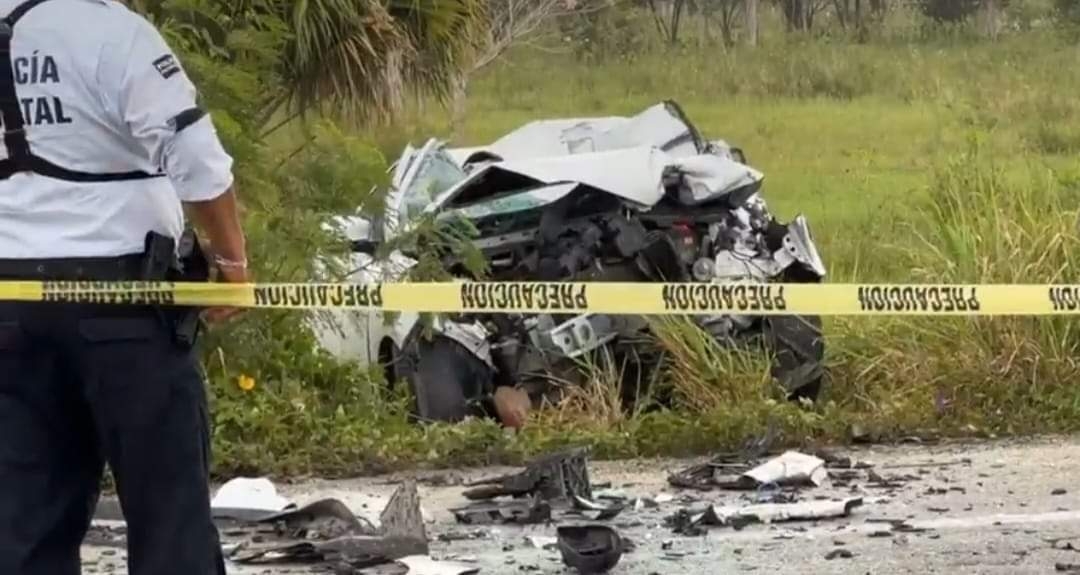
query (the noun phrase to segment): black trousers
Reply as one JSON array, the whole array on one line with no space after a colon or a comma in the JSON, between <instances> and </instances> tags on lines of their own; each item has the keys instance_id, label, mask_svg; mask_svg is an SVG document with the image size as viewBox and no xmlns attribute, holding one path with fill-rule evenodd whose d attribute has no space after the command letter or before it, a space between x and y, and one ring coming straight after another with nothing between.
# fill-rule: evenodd
<instances>
[{"instance_id":1,"label":"black trousers","mask_svg":"<svg viewBox=\"0 0 1080 575\"><path fill-rule=\"evenodd\" d=\"M128 559L130 575L221 575L225 573L218 535L210 516L208 412L204 382L193 354L175 345L169 333L151 310L130 307L0 302L0 575L79 575L81 546L98 499L100 479L107 461L113 473L128 528Z\"/></svg>"}]
</instances>

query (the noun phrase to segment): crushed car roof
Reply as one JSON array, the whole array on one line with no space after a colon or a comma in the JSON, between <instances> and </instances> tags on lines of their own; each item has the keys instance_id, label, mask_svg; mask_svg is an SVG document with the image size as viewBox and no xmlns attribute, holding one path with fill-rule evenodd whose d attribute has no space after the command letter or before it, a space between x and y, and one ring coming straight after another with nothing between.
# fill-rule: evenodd
<instances>
[{"instance_id":1,"label":"crushed car roof","mask_svg":"<svg viewBox=\"0 0 1080 575\"><path fill-rule=\"evenodd\" d=\"M493 154L505 161L521 160L616 150L644 146L655 147L675 156L693 155L702 152L705 144L676 103L666 101L654 105L631 117L616 116L550 119L532 121L508 133L489 145L449 150L461 165L467 164L469 158L481 153Z\"/></svg>"}]
</instances>

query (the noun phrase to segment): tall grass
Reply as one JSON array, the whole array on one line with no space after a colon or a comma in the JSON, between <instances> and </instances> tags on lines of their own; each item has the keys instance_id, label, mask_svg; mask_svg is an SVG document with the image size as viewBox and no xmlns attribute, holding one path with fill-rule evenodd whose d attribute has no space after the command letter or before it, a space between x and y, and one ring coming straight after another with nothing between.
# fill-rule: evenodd
<instances>
[{"instance_id":1,"label":"tall grass","mask_svg":"<svg viewBox=\"0 0 1080 575\"><path fill-rule=\"evenodd\" d=\"M1012 317L956 319L920 318L875 323L871 329L863 322L840 322L833 343L842 377L834 378L833 397L848 399L861 409L884 409L895 418L903 412L906 425L933 425L949 428L972 425L1001 432L1054 429L1069 430L1080 428L1080 390L1073 384L1080 379L1080 329L1073 319ZM912 281L971 283L1046 283L1075 281L1080 260L1080 237L1077 233L1078 206L1074 192L1037 164L1022 173L1008 174L976 145L941 165L934 173L928 198L912 231L913 244L896 248L911 268Z\"/></svg>"}]
</instances>

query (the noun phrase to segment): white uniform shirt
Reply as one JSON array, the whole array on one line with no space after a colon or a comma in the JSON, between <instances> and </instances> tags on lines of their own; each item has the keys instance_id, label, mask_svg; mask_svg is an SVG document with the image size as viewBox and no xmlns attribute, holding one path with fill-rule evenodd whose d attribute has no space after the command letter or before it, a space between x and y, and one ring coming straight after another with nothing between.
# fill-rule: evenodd
<instances>
[{"instance_id":1,"label":"white uniform shirt","mask_svg":"<svg viewBox=\"0 0 1080 575\"><path fill-rule=\"evenodd\" d=\"M32 153L69 170L96 173L143 171L151 173L167 172L168 177L99 183L68 182L24 171L0 182L0 258L105 257L143 252L146 233L152 230L178 238L184 224L181 202L210 200L225 192L232 185L232 160L222 147L208 115L177 134L169 120L196 106L196 89L158 31L145 19L112 0L50 0L30 10L14 27L12 54L17 93L22 104L28 142ZM21 2L17 0L0 0L0 16L6 16ZM0 138L0 159L7 154Z\"/></svg>"}]
</instances>

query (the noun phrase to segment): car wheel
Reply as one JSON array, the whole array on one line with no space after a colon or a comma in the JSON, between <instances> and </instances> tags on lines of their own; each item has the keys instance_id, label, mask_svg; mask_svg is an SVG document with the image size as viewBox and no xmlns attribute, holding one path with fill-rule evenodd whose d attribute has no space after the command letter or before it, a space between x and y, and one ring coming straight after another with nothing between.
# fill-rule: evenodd
<instances>
[{"instance_id":1,"label":"car wheel","mask_svg":"<svg viewBox=\"0 0 1080 575\"><path fill-rule=\"evenodd\" d=\"M483 415L483 410L476 401L484 395L484 390L489 388L492 376L491 369L459 343L447 337L436 335L430 340L422 340L417 343L414 361L415 368L406 376L415 399L414 417L423 422L458 422L470 415Z\"/></svg>"},{"instance_id":2,"label":"car wheel","mask_svg":"<svg viewBox=\"0 0 1080 575\"><path fill-rule=\"evenodd\" d=\"M815 402L820 392L825 373L824 355L825 349L821 318L817 316L768 316L763 319L763 329L767 348L773 355L772 375L786 392L791 400L807 399Z\"/></svg>"}]
</instances>

